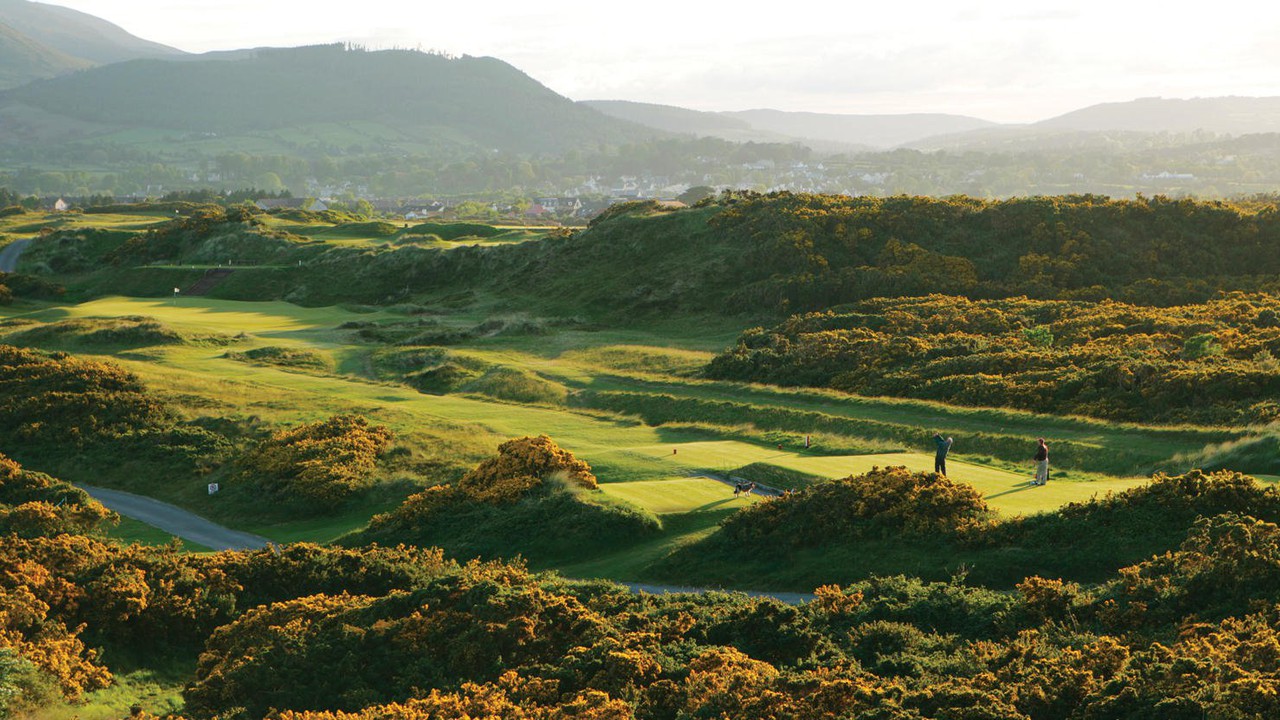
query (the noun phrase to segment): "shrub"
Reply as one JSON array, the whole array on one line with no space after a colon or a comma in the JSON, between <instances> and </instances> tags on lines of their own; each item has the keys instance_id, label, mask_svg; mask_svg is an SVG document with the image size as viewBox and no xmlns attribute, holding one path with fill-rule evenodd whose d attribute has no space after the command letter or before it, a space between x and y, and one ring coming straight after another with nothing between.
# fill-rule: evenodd
<instances>
[{"instance_id":1,"label":"shrub","mask_svg":"<svg viewBox=\"0 0 1280 720\"><path fill-rule=\"evenodd\" d=\"M380 456L390 446L393 436L388 428L372 425L361 416L341 415L318 422L280 431L260 443L241 460L239 476L276 500L309 508L332 508L370 485Z\"/></svg>"},{"instance_id":2,"label":"shrub","mask_svg":"<svg viewBox=\"0 0 1280 720\"><path fill-rule=\"evenodd\" d=\"M1202 618L1219 618L1247 613L1256 603L1274 602L1274 588L1280 587L1280 526L1241 514L1227 513L1197 520L1178 549L1121 570L1118 579L1109 582L1099 596L1098 611L1105 622L1122 631L1132 626L1165 626L1193 615Z\"/></svg>"},{"instance_id":3,"label":"shrub","mask_svg":"<svg viewBox=\"0 0 1280 720\"><path fill-rule=\"evenodd\" d=\"M502 444L497 455L468 472L456 485L433 487L412 496L393 512L373 517L367 530L350 542L400 543L441 546L454 557L509 557L520 554L539 566L609 551L653 534L659 526L655 518L638 510L590 496L598 483L589 466L545 436L515 439Z\"/></svg>"},{"instance_id":4,"label":"shrub","mask_svg":"<svg viewBox=\"0 0 1280 720\"><path fill-rule=\"evenodd\" d=\"M1270 422L1279 412L1267 399L1280 393L1280 373L1274 365L1254 360L1263 349L1280 348L1280 328L1260 326L1258 308L1278 309L1275 297L1258 294L1232 296L1197 305L1162 308L1143 307L1110 301L970 300L960 297L886 298L867 300L836 310L794 316L771 329L751 328L705 368L709 377L793 386L825 387L852 393L929 399L970 406L1010 407L1041 412L1097 416L1116 420L1234 424Z\"/></svg>"},{"instance_id":5,"label":"shrub","mask_svg":"<svg viewBox=\"0 0 1280 720\"><path fill-rule=\"evenodd\" d=\"M71 532L88 533L94 531L114 515L82 490L43 474L25 471L15 462L0 454L0 533L7 533L22 537L49 536Z\"/></svg>"},{"instance_id":6,"label":"shrub","mask_svg":"<svg viewBox=\"0 0 1280 720\"><path fill-rule=\"evenodd\" d=\"M0 345L0 438L12 446L49 445L65 448L114 440L133 434L160 429L172 425L172 417L161 404L150 396L137 376L111 363L78 359L63 353L46 353Z\"/></svg>"},{"instance_id":7,"label":"shrub","mask_svg":"<svg viewBox=\"0 0 1280 720\"><path fill-rule=\"evenodd\" d=\"M814 484L792 495L757 504L734 515L724 522L721 534L726 541L754 546L764 544L803 547L834 543L849 543L859 539L898 536L926 538L952 537L985 521L990 512L980 493L970 485L953 482L945 476L934 473L912 472L903 467L875 468L864 475Z\"/></svg>"}]
</instances>

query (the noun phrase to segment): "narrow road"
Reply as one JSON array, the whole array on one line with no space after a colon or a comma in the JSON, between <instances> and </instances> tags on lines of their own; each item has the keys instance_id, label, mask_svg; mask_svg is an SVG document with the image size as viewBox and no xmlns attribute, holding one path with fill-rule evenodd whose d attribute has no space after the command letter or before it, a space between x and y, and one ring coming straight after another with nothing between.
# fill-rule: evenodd
<instances>
[{"instance_id":1,"label":"narrow road","mask_svg":"<svg viewBox=\"0 0 1280 720\"><path fill-rule=\"evenodd\" d=\"M248 533L231 530L176 506L150 498L121 491L82 485L76 485L105 506L121 515L146 523L185 540L216 550L234 550L259 549L267 546L270 542L265 538Z\"/></svg>"},{"instance_id":2,"label":"narrow road","mask_svg":"<svg viewBox=\"0 0 1280 720\"><path fill-rule=\"evenodd\" d=\"M19 257L31 241L28 238L23 240L17 240L0 249L0 272L11 273L15 271Z\"/></svg>"}]
</instances>

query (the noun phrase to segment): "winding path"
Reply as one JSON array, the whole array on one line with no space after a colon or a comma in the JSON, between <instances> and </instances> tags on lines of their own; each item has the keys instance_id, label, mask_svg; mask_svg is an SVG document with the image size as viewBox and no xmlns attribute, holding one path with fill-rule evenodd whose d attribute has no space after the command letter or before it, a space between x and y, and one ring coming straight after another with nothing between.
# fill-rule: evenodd
<instances>
[{"instance_id":1,"label":"winding path","mask_svg":"<svg viewBox=\"0 0 1280 720\"><path fill-rule=\"evenodd\" d=\"M0 272L11 273L16 270L17 263L22 253L31 242L28 238L21 240L17 240L0 249Z\"/></svg>"},{"instance_id":2,"label":"winding path","mask_svg":"<svg viewBox=\"0 0 1280 720\"><path fill-rule=\"evenodd\" d=\"M82 485L76 485L105 506L121 515L146 523L185 540L216 550L235 550L258 549L265 547L271 542L267 539L253 534L231 530L176 506L147 497L121 491Z\"/></svg>"}]
</instances>

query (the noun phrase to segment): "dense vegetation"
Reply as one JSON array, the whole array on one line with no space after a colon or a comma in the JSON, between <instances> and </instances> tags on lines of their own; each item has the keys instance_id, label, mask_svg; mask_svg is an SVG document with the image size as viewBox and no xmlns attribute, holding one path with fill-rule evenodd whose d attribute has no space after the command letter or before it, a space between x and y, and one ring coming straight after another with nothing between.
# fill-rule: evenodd
<instances>
[{"instance_id":1,"label":"dense vegetation","mask_svg":"<svg viewBox=\"0 0 1280 720\"><path fill-rule=\"evenodd\" d=\"M1176 510L1183 540L1169 551L1134 563L1094 586L1030 576L1005 593L963 583L888 577L817 589L813 600L797 607L741 595L637 595L607 583L570 583L503 563L458 565L432 551L369 548L341 550L300 544L278 551L183 555L170 548L123 547L70 528L5 538L0 545L0 686L18 709L57 693L73 697L112 681L110 672L88 642L157 655L201 651L199 665L184 694L192 718L456 718L652 718L717 717L1062 720L1117 718L1268 717L1276 713L1274 648L1280 627L1272 590L1280 580L1280 527L1228 509L1246 505L1277 510L1275 491L1261 491L1233 476L1194 476L1157 483L1145 491L1065 513L1054 520L1081 533L1081 518L1125 507ZM936 500L957 494L936 480L888 472L881 490L853 482L833 485L864 494L866 520L882 505L915 533L953 526L982 534L979 504ZM831 498L816 490L760 504L742 518L766 518L830 506ZM499 457L478 467L471 484L506 476L516 459ZM856 524L829 527L830 535L867 538L882 531ZM24 471L10 466L1 489Z\"/></svg>"},{"instance_id":2,"label":"dense vegetation","mask_svg":"<svg viewBox=\"0 0 1280 720\"><path fill-rule=\"evenodd\" d=\"M599 497L597 481L589 466L545 436L515 439L500 445L496 456L478 465L455 484L435 486L412 496L393 512L373 517L367 529L349 542L403 543L442 547L452 556L466 559L522 556L540 566L614 550L652 535L657 528L656 519L633 508L612 504Z\"/></svg>"},{"instance_id":3,"label":"dense vegetation","mask_svg":"<svg viewBox=\"0 0 1280 720\"><path fill-rule=\"evenodd\" d=\"M783 194L748 199L725 210L711 224L720 233L747 241L736 264L759 267L757 282L746 281L734 296L745 302L783 304L792 310L815 309L876 296L913 296L937 292L974 297L1028 296L1038 298L1112 299L1155 305L1206 299L1222 289L1268 286L1280 265L1280 259L1268 251L1280 234L1280 218L1274 211L1159 197L1122 202L1096 196L1025 198L994 202L962 198L858 198Z\"/></svg>"},{"instance_id":4,"label":"dense vegetation","mask_svg":"<svg viewBox=\"0 0 1280 720\"><path fill-rule=\"evenodd\" d=\"M108 477L127 480L143 477L204 472L224 461L231 449L225 437L196 423L184 422L134 374L112 363L79 358L65 353L48 353L0 344L0 444L8 454L26 462L39 461L40 467L61 472L68 469L78 482L100 482Z\"/></svg>"},{"instance_id":5,"label":"dense vegetation","mask_svg":"<svg viewBox=\"0 0 1280 720\"><path fill-rule=\"evenodd\" d=\"M781 193L724 195L692 210L672 212L648 202L615 206L580 234L533 243L445 250L412 246L369 248L332 247L263 228L254 210L190 207L180 219L110 249L83 231L54 233L32 245L31 260L53 269L77 256L84 270L98 260L129 268L146 262L258 264L252 281L233 278L216 289L217 296L250 299L288 298L301 303L398 302L415 296L493 288L516 307L533 300L578 314L587 309L616 318L647 314L719 313L723 307L758 315L787 315L875 297L909 297L943 293L976 299L1026 296L1037 299L1112 300L1159 307L1206 301L1224 290L1273 290L1280 259L1268 250L1280 237L1280 216L1273 203L1235 205L1157 198L1120 201L1090 196L985 201L968 198L858 198ZM151 287L136 286L142 276L118 271L101 279L100 292L124 288L154 294L171 291L170 279L154 273Z\"/></svg>"},{"instance_id":6,"label":"dense vegetation","mask_svg":"<svg viewBox=\"0 0 1280 720\"><path fill-rule=\"evenodd\" d=\"M253 486L256 493L267 500L304 510L332 509L358 492L372 485L379 458L391 445L393 433L385 427L372 425L363 417L344 415L279 431L261 442L240 460L239 479Z\"/></svg>"},{"instance_id":7,"label":"dense vegetation","mask_svg":"<svg viewBox=\"0 0 1280 720\"><path fill-rule=\"evenodd\" d=\"M852 393L933 399L963 405L1014 407L1048 413L1089 415L1120 420L1225 424L1265 424L1280 418L1280 407L1274 400L1280 389L1280 303L1271 295L1234 295L1196 305L1156 308L1112 302L1007 300L979 301L940 296L909 300L872 299L833 311L795 316L771 330L753 329L707 367L711 377L778 384L829 387Z\"/></svg>"},{"instance_id":8,"label":"dense vegetation","mask_svg":"<svg viewBox=\"0 0 1280 720\"><path fill-rule=\"evenodd\" d=\"M1175 477L1157 475L1150 483L1127 491L1069 504L1054 512L1002 519L994 518L983 498L971 487L932 473L915 473L899 468L878 469L866 475L816 483L802 491L741 511L722 522L721 531L702 542L681 549L664 562L659 574L704 582L769 584L784 581L799 584L859 580L870 572L881 573L901 562L913 562L918 576L940 580L955 572L983 585L1011 587L1031 574L1084 582L1100 582L1126 566L1177 548L1200 517L1249 516L1268 523L1280 523L1280 493L1273 487L1260 487L1253 478L1231 472L1205 473L1199 470ZM816 553L835 562L797 576L804 559Z\"/></svg>"},{"instance_id":9,"label":"dense vegetation","mask_svg":"<svg viewBox=\"0 0 1280 720\"><path fill-rule=\"evenodd\" d=\"M9 305L16 299L54 299L63 294L66 290L61 286L39 277L22 274L0 272L0 305Z\"/></svg>"},{"instance_id":10,"label":"dense vegetation","mask_svg":"<svg viewBox=\"0 0 1280 720\"><path fill-rule=\"evenodd\" d=\"M0 666L0 689L18 692L17 705L45 701L53 693L75 699L84 692L110 684L111 674L94 648L106 644L117 652L155 659L195 652L214 629L255 606L322 592L385 593L417 587L428 578L456 566L443 560L439 552L401 549L325 549L312 545L295 545L283 550L201 556L180 553L173 547L123 546L95 535L110 513L71 486L25 470L0 456L0 626L0 656L10 659Z\"/></svg>"},{"instance_id":11,"label":"dense vegetation","mask_svg":"<svg viewBox=\"0 0 1280 720\"><path fill-rule=\"evenodd\" d=\"M1249 243L1270 244L1274 209L1165 201L847 199L727 195L678 213L644 203L616 208L585 232L533 242L442 250L395 242L411 234L340 217L291 219L177 202L151 229L84 230L74 221L32 243L32 266L84 296L123 290L167 296L194 263L237 262L236 274L212 290L223 297L353 303L351 309L110 298L74 309L23 304L0 329L8 341L118 355L123 363L0 346L0 443L8 456L70 480L149 490L208 508L275 539L343 535L334 548L295 543L257 552L195 553L109 541L111 515L70 486L0 458L0 702L20 711L55 698L79 699L132 670L170 669L183 678L186 715L200 719L317 718L856 718L860 720L1070 720L1269 717L1276 714L1280 491L1235 472L1183 472L1081 503L1097 487L1133 487L1139 480L1082 474L1131 472L1197 449L1234 469L1241 458L1273 454L1276 438L1225 424L1270 418L1277 310L1265 275L1244 276ZM1161 248L1145 270L1100 265L1093 254L1032 300L1018 277L1029 237L1052 216L1116 251ZM752 332L710 367L723 377L1127 418L1223 423L1223 427L1159 427L762 387L693 377L719 344L759 317L775 323L810 301L822 310L832 298L853 303ZM966 430L955 479L894 467L827 481L846 451L888 453L923 446L935 420ZM803 605L720 593L657 596L530 572L815 591ZM1028 432L1052 427L1055 468L1071 468L1044 488L1027 488L997 460L1026 460ZM676 475L718 468L795 488L782 498L733 497L716 479ZM216 311L246 324L237 335L195 335ZM1221 265L1199 267L1200 242L1225 243ZM1127 366L1133 392L1095 390ZM325 222L341 243L294 235ZM479 238L485 231L434 225L434 231ZM1051 386L1054 405L1025 404ZM810 431L823 447L792 451ZM223 480L223 493L205 496L204 480ZM1112 213L1128 236L1092 215ZM1015 518L1005 508L1053 509ZM892 454L917 468L927 455ZM930 285L961 280L945 297Z\"/></svg>"}]
</instances>

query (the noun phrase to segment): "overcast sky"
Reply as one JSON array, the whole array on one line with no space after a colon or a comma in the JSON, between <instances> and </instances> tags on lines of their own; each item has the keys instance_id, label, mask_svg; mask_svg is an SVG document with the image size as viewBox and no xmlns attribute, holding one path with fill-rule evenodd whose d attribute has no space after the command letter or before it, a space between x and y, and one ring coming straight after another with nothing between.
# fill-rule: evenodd
<instances>
[{"instance_id":1,"label":"overcast sky","mask_svg":"<svg viewBox=\"0 0 1280 720\"><path fill-rule=\"evenodd\" d=\"M775 109L851 113L950 112L1006 122L1036 121L1092 104L1155 96L1188 98L1229 95L1280 96L1280 3L1228 0L1213 3L1137 2L1133 0L882 2L796 0L754 5L716 0L651 0L647 2L466 0L363 0L356 2L281 0L59 0L52 2L105 18L144 38L192 51L356 41L379 47L412 47L504 59L554 90L573 99L622 99L710 110Z\"/></svg>"}]
</instances>

